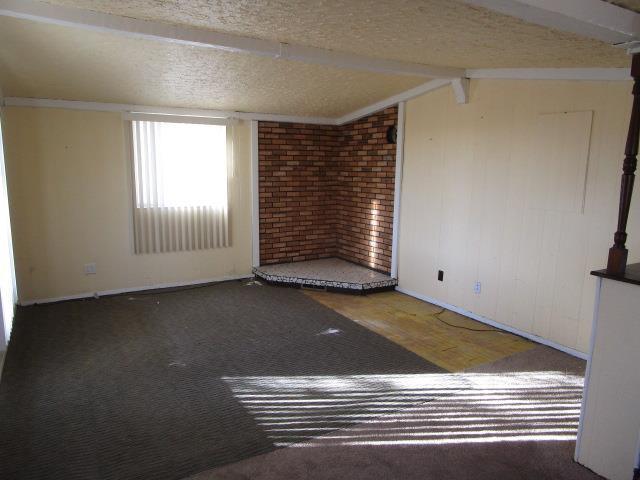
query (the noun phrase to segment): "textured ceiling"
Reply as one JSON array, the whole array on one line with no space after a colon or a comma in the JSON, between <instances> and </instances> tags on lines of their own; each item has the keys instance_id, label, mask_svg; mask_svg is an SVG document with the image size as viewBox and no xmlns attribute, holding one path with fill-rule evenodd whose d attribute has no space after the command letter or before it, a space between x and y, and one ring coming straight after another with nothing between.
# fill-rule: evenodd
<instances>
[{"instance_id":1,"label":"textured ceiling","mask_svg":"<svg viewBox=\"0 0 640 480\"><path fill-rule=\"evenodd\" d=\"M640 0L604 0L610 3L611 3L619 6L623 8L637 12L640 12Z\"/></svg>"},{"instance_id":2,"label":"textured ceiling","mask_svg":"<svg viewBox=\"0 0 640 480\"><path fill-rule=\"evenodd\" d=\"M424 78L385 75L343 70L321 66L147 40L143 40L0 17L0 82L5 96L36 97L61 99L261 112L295 115L338 116L352 111L425 82Z\"/></svg>"},{"instance_id":3,"label":"textured ceiling","mask_svg":"<svg viewBox=\"0 0 640 480\"><path fill-rule=\"evenodd\" d=\"M0 17L0 82L4 95L181 107L193 107L297 115L340 116L425 82L425 78L376 74L174 44ZM624 51L596 41L530 24L455 0L156 0L47 0L52 3L149 20L192 26L265 39L426 64L472 68L524 67L627 67L630 59ZM611 0L617 3L634 4L640 0Z\"/></svg>"},{"instance_id":4,"label":"textured ceiling","mask_svg":"<svg viewBox=\"0 0 640 480\"><path fill-rule=\"evenodd\" d=\"M101 0L46 0L52 3L139 18L194 26L259 38L428 64L473 68L524 67L623 67L630 64L625 52L600 42L526 23L517 19L453 0L324 0L320 1L298 0L137 0L123 1ZM616 0L626 4L633 0Z\"/></svg>"}]
</instances>

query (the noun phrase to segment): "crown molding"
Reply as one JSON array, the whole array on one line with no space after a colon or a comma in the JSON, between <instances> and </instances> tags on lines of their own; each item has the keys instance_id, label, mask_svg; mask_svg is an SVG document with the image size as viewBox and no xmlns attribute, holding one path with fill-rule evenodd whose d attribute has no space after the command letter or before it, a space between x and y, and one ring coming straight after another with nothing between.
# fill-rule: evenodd
<instances>
[{"instance_id":1,"label":"crown molding","mask_svg":"<svg viewBox=\"0 0 640 480\"><path fill-rule=\"evenodd\" d=\"M243 120L251 120L317 124L335 124L335 118L327 117L299 116L231 111L204 109L199 109L153 106L126 104L81 101L37 98L5 97L4 102L5 106L18 107L53 108L109 112L136 113L185 116L208 118L233 118Z\"/></svg>"},{"instance_id":2,"label":"crown molding","mask_svg":"<svg viewBox=\"0 0 640 480\"><path fill-rule=\"evenodd\" d=\"M469 69L463 78L443 79L435 79L408 90L369 105L339 117L303 116L250 112L227 111L223 110L182 108L140 105L37 98L4 97L4 106L47 108L55 108L112 112L138 113L217 118L233 118L243 120L269 121L291 123L301 123L327 125L342 125L366 116L389 107L452 84L457 103L465 103L469 101L468 97L469 79L545 80L596 81L631 81L629 68L517 68L515 69Z\"/></svg>"},{"instance_id":3,"label":"crown molding","mask_svg":"<svg viewBox=\"0 0 640 480\"><path fill-rule=\"evenodd\" d=\"M336 120L336 124L341 125L358 119L396 104L400 102L408 100L445 86L451 84L451 79L436 79L425 83L406 91L377 102L340 117Z\"/></svg>"},{"instance_id":4,"label":"crown molding","mask_svg":"<svg viewBox=\"0 0 640 480\"><path fill-rule=\"evenodd\" d=\"M565 80L588 81L620 81L631 80L630 72L630 68L498 68L496 69L470 69L466 70L466 77L473 79L501 79L524 80Z\"/></svg>"}]
</instances>

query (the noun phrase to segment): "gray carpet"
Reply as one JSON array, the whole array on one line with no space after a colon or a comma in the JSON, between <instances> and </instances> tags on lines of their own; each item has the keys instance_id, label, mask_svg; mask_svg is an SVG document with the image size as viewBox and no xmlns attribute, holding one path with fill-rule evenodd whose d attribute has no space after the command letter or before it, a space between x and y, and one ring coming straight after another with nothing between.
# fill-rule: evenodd
<instances>
[{"instance_id":1,"label":"gray carpet","mask_svg":"<svg viewBox=\"0 0 640 480\"><path fill-rule=\"evenodd\" d=\"M19 308L0 386L0 479L177 479L271 451L336 429L428 399L424 394L397 399L391 376L442 372L442 370L401 347L361 327L295 290L231 282L208 287L174 292L116 297ZM281 431L273 426L303 417L309 428Z\"/></svg>"},{"instance_id":2,"label":"gray carpet","mask_svg":"<svg viewBox=\"0 0 640 480\"><path fill-rule=\"evenodd\" d=\"M538 480L597 480L601 477L573 461L575 441L558 441L541 438L516 441L489 441L488 436L501 434L499 429L492 434L481 434L479 443L465 442L422 445L414 441L440 432L441 425L456 426L455 422L438 418L433 411L444 405L448 410L439 410L443 414L453 412L462 417L473 414L477 430L494 430L493 421L491 426L486 424L486 406L477 401L487 390L477 388L469 393L476 399L458 404L449 397L383 415L364 424L353 425L310 441L195 475L190 480L278 480L284 478L298 478L310 480L327 480L339 478L354 480L384 479L423 480L511 480L515 479ZM573 380L584 373L585 362L547 347L539 346L531 350L511 356L490 364L486 364L456 375L471 382L476 378L498 378L494 389L504 389L514 377L521 377L526 382L538 377L549 383L545 395L550 396L550 403L539 405L534 413L517 412L508 419L515 423L525 420L525 416L533 416L526 428L545 428L537 424L548 422L553 414L562 423L570 420L556 413L560 407L554 398L553 380ZM445 439L451 439L455 429L445 429ZM351 439L374 440L371 444L358 444ZM393 441L388 441L390 430L394 431ZM574 402L575 393L571 392L570 396ZM532 382L524 388L534 387ZM524 398L518 395L511 400Z\"/></svg>"}]
</instances>

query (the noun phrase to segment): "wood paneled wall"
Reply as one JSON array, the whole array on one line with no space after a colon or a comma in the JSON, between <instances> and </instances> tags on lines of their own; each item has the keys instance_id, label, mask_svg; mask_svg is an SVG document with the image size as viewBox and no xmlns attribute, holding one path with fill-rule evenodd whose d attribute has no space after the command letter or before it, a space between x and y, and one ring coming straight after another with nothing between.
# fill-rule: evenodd
<instances>
[{"instance_id":1,"label":"wood paneled wall","mask_svg":"<svg viewBox=\"0 0 640 480\"><path fill-rule=\"evenodd\" d=\"M580 351L588 351L593 313L595 281L588 272L604 267L617 217L619 179L631 103L631 82L601 82L476 80L471 83L470 104L457 105L449 89L442 89L407 102L406 133L399 241L399 282L402 289L436 299ZM638 258L640 242L640 218L637 206L632 206L629 229L629 248ZM444 282L437 281L437 270L444 270ZM481 282L481 293L474 293L475 282Z\"/></svg>"},{"instance_id":2,"label":"wood paneled wall","mask_svg":"<svg viewBox=\"0 0 640 480\"><path fill-rule=\"evenodd\" d=\"M229 202L232 208L230 226L231 246L227 248L143 255L134 255L133 240L131 177L123 119L120 113L40 108L7 107L4 112L3 125L17 285L20 301L24 302L109 291L248 276L251 272L251 133L249 122L239 122L234 129L234 173L229 183ZM98 272L94 275L85 275L83 265L96 262Z\"/></svg>"}]
</instances>

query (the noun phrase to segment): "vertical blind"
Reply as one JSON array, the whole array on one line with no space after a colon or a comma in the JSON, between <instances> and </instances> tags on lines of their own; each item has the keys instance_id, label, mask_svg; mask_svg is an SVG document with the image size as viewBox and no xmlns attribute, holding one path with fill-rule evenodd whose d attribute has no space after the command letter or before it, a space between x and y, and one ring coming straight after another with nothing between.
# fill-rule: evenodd
<instances>
[{"instance_id":1,"label":"vertical blind","mask_svg":"<svg viewBox=\"0 0 640 480\"><path fill-rule=\"evenodd\" d=\"M229 246L228 219L228 169L232 153L231 128L224 125L162 121L132 120L133 144L134 212L134 241L136 253L155 253L203 249Z\"/></svg>"},{"instance_id":2,"label":"vertical blind","mask_svg":"<svg viewBox=\"0 0 640 480\"><path fill-rule=\"evenodd\" d=\"M17 302L17 296L15 284L15 276L14 261L8 197L6 181L6 172L4 159L2 135L2 127L0 123L0 302L1 306L0 311L0 343L0 349L1 351L8 342L10 337L14 315L14 309Z\"/></svg>"}]
</instances>

